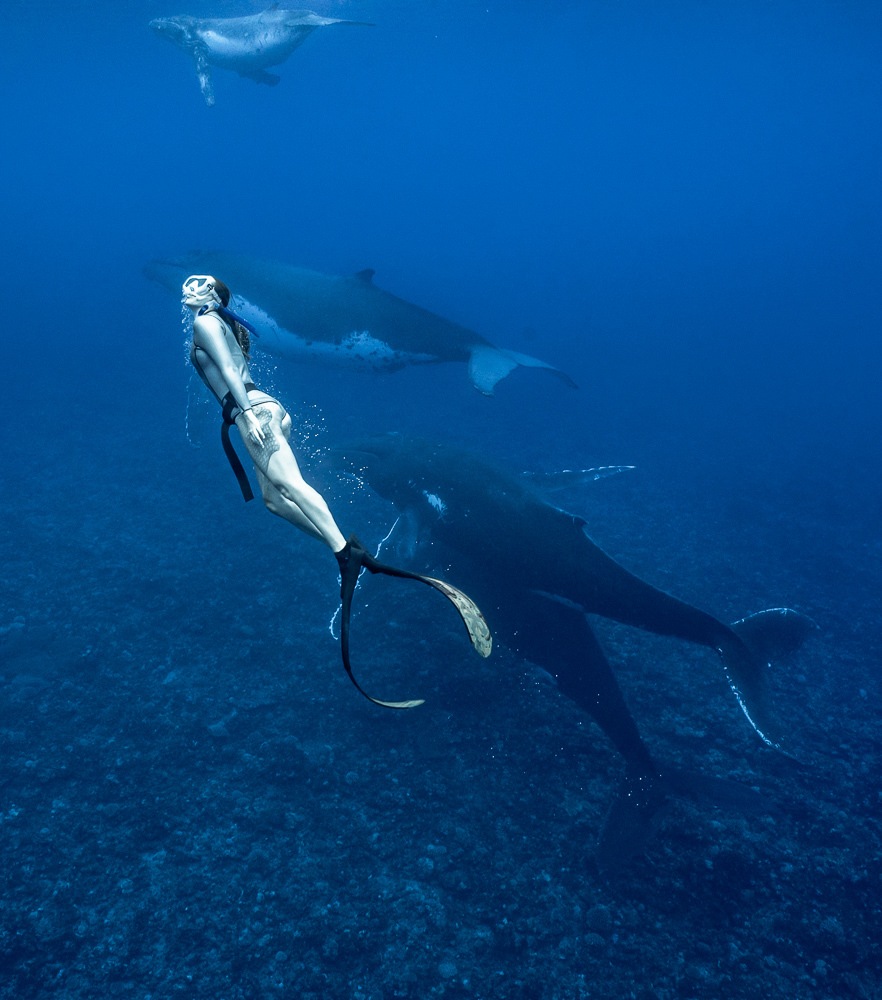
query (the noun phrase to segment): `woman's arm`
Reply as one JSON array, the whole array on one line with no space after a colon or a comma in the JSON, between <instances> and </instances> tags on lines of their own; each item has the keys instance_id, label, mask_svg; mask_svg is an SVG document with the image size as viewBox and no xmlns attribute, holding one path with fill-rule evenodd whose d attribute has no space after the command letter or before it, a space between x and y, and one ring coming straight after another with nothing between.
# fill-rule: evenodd
<instances>
[{"instance_id":1,"label":"woman's arm","mask_svg":"<svg viewBox=\"0 0 882 1000\"><path fill-rule=\"evenodd\" d=\"M194 344L206 353L219 371L227 387L238 407L244 411L252 408L243 382L233 360L225 339L220 319L211 313L195 317L193 329Z\"/></svg>"},{"instance_id":2,"label":"woman's arm","mask_svg":"<svg viewBox=\"0 0 882 1000\"><path fill-rule=\"evenodd\" d=\"M258 444L262 444L265 439L263 429L255 416L242 379L234 363L224 335L220 319L210 313L194 318L193 344L206 353L217 368L234 400L241 411L246 433Z\"/></svg>"}]
</instances>

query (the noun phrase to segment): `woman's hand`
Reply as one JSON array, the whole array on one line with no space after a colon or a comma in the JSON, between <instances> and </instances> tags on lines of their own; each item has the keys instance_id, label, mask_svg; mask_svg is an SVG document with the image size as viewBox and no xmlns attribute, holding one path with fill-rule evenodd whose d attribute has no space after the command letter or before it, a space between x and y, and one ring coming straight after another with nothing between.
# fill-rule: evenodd
<instances>
[{"instance_id":1,"label":"woman's hand","mask_svg":"<svg viewBox=\"0 0 882 1000\"><path fill-rule=\"evenodd\" d=\"M266 440L266 435L259 421L255 415L253 409L243 411L241 415L245 425L245 433L250 440L259 445L263 445Z\"/></svg>"}]
</instances>

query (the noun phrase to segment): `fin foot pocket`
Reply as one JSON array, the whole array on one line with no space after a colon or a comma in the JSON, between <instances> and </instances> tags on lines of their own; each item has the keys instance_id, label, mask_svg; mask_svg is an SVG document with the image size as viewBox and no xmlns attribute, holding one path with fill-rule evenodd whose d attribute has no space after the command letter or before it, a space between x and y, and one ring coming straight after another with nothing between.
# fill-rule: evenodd
<instances>
[{"instance_id":1,"label":"fin foot pocket","mask_svg":"<svg viewBox=\"0 0 882 1000\"><path fill-rule=\"evenodd\" d=\"M365 550L357 537L352 535L342 551L336 553L341 575L341 650L344 667L350 680L360 693L370 701L382 707L401 709L413 708L423 704L423 700L392 702L375 699L363 690L356 680L352 671L350 657L350 633L352 600L361 570L366 569L371 573L416 580L432 587L443 595L453 604L465 626L473 647L483 658L489 656L492 648L492 637L488 626L478 606L463 592L442 580L414 573L383 564Z\"/></svg>"}]
</instances>

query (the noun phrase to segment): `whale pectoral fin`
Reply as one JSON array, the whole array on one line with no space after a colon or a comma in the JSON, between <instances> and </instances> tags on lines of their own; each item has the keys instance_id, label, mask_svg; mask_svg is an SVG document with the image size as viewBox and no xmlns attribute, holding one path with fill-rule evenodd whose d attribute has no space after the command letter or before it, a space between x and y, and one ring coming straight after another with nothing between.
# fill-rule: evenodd
<instances>
[{"instance_id":1,"label":"whale pectoral fin","mask_svg":"<svg viewBox=\"0 0 882 1000\"><path fill-rule=\"evenodd\" d=\"M199 82L201 92L207 106L212 107L215 102L212 84L211 71L206 52L202 46L194 45L192 52L196 67L197 78Z\"/></svg>"},{"instance_id":2,"label":"whale pectoral fin","mask_svg":"<svg viewBox=\"0 0 882 1000\"><path fill-rule=\"evenodd\" d=\"M636 466L626 465L603 466L584 469L570 470L561 470L554 472L542 472L526 471L522 473L523 477L540 487L543 493L552 493L566 491L581 488L597 480L610 477L626 471L633 471Z\"/></svg>"},{"instance_id":3,"label":"whale pectoral fin","mask_svg":"<svg viewBox=\"0 0 882 1000\"><path fill-rule=\"evenodd\" d=\"M263 70L255 70L251 71L240 71L239 75L250 79L255 82L270 86L275 86L280 82L281 78L275 74L271 74Z\"/></svg>"},{"instance_id":4,"label":"whale pectoral fin","mask_svg":"<svg viewBox=\"0 0 882 1000\"><path fill-rule=\"evenodd\" d=\"M469 376L475 388L486 395L492 395L496 384L517 367L528 367L545 369L565 381L571 388L576 388L576 383L565 373L542 361L533 357L509 350L498 348L490 344L479 344L472 348L469 363Z\"/></svg>"}]
</instances>

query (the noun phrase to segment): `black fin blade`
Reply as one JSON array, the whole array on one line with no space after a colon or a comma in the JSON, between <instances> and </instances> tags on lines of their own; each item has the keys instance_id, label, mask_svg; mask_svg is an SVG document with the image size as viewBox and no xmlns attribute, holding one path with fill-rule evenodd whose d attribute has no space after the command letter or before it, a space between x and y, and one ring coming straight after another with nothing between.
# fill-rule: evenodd
<instances>
[{"instance_id":1,"label":"black fin blade","mask_svg":"<svg viewBox=\"0 0 882 1000\"><path fill-rule=\"evenodd\" d=\"M486 658L492 650L492 636L485 618L476 603L462 591L443 580L404 570L381 563L372 556L365 552L361 560L365 568L371 573L415 580L435 589L449 600L456 609L466 629L472 646L479 655Z\"/></svg>"},{"instance_id":2,"label":"black fin blade","mask_svg":"<svg viewBox=\"0 0 882 1000\"><path fill-rule=\"evenodd\" d=\"M418 581L436 590L448 599L456 609L466 629L473 648L483 657L488 657L492 649L492 635L483 614L475 603L463 592L445 581L404 570L381 563L366 551L356 537L352 536L348 542L349 554L341 568L341 650L344 667L352 683L362 695L375 704L383 707L399 709L413 708L423 704L423 700L413 700L394 702L379 700L366 693L357 682L352 671L350 655L351 606L360 573L363 568L374 574L379 574Z\"/></svg>"},{"instance_id":3,"label":"black fin blade","mask_svg":"<svg viewBox=\"0 0 882 1000\"><path fill-rule=\"evenodd\" d=\"M359 684L353 674L350 658L350 640L351 608L354 593L363 564L364 550L358 544L352 545L350 557L341 573L341 629L340 633L342 658L345 670L351 682L366 699L381 707L396 709L410 709L423 705L423 700L414 699L394 702L377 699L367 693Z\"/></svg>"}]
</instances>

